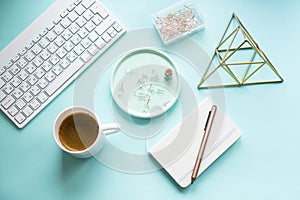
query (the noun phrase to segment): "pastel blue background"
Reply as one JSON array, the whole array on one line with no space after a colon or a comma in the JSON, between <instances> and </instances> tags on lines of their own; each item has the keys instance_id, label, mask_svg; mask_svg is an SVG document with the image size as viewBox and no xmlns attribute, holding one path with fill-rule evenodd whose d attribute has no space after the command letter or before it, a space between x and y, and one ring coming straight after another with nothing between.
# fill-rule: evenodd
<instances>
[{"instance_id":1,"label":"pastel blue background","mask_svg":"<svg viewBox=\"0 0 300 200\"><path fill-rule=\"evenodd\" d=\"M217 199L230 200L241 199L245 200L280 199L300 200L300 156L300 146L299 115L300 111L299 78L300 69L298 59L298 53L300 29L300 1L296 0L248 0L211 0L209 1L198 1L207 23L206 29L192 36L210 55L213 51L233 11L238 15L284 78L284 83L226 89L226 113L235 122L242 132L242 138L204 173L192 186L185 190L179 189L163 170L145 174L132 174L116 171L103 165L94 159L79 160L63 153L58 149L52 137L52 124L57 114L65 108L72 105L73 84L62 93L27 126L19 131L1 112L0 119L0 199L139 199L192 199L213 200ZM37 1L33 0L0 0L0 49L2 49L54 1L50 0ZM104 4L114 12L127 26L129 30L147 27L152 27L151 14L176 2L169 0L162 1L156 0L128 0L124 1L108 0L103 0Z\"/></svg>"}]
</instances>

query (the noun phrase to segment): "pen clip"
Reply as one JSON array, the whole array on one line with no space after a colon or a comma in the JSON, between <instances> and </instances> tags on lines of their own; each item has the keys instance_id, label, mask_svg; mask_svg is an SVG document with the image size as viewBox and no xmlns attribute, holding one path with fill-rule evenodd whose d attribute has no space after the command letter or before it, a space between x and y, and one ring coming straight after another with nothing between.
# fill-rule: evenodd
<instances>
[{"instance_id":1,"label":"pen clip","mask_svg":"<svg viewBox=\"0 0 300 200\"><path fill-rule=\"evenodd\" d=\"M209 112L206 123L204 129L205 132L208 124L209 118L210 120L211 111L209 111Z\"/></svg>"}]
</instances>

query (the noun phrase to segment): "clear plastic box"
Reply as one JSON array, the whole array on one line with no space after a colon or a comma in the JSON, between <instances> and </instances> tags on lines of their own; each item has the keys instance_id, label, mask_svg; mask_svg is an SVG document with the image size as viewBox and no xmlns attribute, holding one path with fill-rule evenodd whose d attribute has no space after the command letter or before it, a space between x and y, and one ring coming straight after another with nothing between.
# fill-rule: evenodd
<instances>
[{"instance_id":1,"label":"clear plastic box","mask_svg":"<svg viewBox=\"0 0 300 200\"><path fill-rule=\"evenodd\" d=\"M199 10L196 4L189 0L184 0L152 15L152 19L155 26L161 38L165 45L168 45L185 37L191 34L204 28L205 27L205 23L204 19Z\"/></svg>"}]
</instances>

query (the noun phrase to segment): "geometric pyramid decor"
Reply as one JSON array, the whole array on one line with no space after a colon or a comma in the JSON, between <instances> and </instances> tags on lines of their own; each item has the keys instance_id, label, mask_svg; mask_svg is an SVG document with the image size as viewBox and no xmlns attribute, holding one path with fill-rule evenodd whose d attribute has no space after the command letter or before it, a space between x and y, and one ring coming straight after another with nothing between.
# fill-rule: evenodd
<instances>
[{"instance_id":1,"label":"geometric pyramid decor","mask_svg":"<svg viewBox=\"0 0 300 200\"><path fill-rule=\"evenodd\" d=\"M234 12L229 23L206 69L198 86L198 89L203 88L211 88L231 86L238 86L269 83L278 83L283 82L283 79L265 54L260 48L256 42ZM215 66L214 63L218 63Z\"/></svg>"}]
</instances>

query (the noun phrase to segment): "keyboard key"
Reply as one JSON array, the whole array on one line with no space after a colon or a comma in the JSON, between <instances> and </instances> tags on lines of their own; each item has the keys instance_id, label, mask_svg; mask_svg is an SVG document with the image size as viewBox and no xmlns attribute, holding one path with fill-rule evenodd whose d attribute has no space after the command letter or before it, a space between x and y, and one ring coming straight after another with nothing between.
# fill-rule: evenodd
<instances>
[{"instance_id":1,"label":"keyboard key","mask_svg":"<svg viewBox=\"0 0 300 200\"><path fill-rule=\"evenodd\" d=\"M68 16L69 20L73 22L76 21L77 17L78 19L78 14L77 13L73 11L74 12L70 12Z\"/></svg>"},{"instance_id":2,"label":"keyboard key","mask_svg":"<svg viewBox=\"0 0 300 200\"><path fill-rule=\"evenodd\" d=\"M65 43L64 46L65 50L69 52L70 51L74 48L74 45L69 41Z\"/></svg>"},{"instance_id":3,"label":"keyboard key","mask_svg":"<svg viewBox=\"0 0 300 200\"><path fill-rule=\"evenodd\" d=\"M9 60L7 66L7 68L11 67L13 63L11 60Z\"/></svg>"},{"instance_id":4,"label":"keyboard key","mask_svg":"<svg viewBox=\"0 0 300 200\"><path fill-rule=\"evenodd\" d=\"M10 84L6 84L3 88L4 91L8 94L10 94L13 90L14 89L12 85Z\"/></svg>"},{"instance_id":5,"label":"keyboard key","mask_svg":"<svg viewBox=\"0 0 300 200\"><path fill-rule=\"evenodd\" d=\"M95 42L98 38L98 34L94 31L90 33L89 32L88 38L93 42Z\"/></svg>"},{"instance_id":6,"label":"keyboard key","mask_svg":"<svg viewBox=\"0 0 300 200\"><path fill-rule=\"evenodd\" d=\"M35 72L34 74L40 79L41 78L45 75L45 71L41 68L38 68Z\"/></svg>"},{"instance_id":7,"label":"keyboard key","mask_svg":"<svg viewBox=\"0 0 300 200\"><path fill-rule=\"evenodd\" d=\"M77 72L84 64L84 62L79 59L78 59L71 63L71 65L65 70L64 70L62 74L58 77L46 88L45 92L50 96L61 87L61 83L64 82L73 76L73 74Z\"/></svg>"},{"instance_id":8,"label":"keyboard key","mask_svg":"<svg viewBox=\"0 0 300 200\"><path fill-rule=\"evenodd\" d=\"M23 109L23 113L28 117L33 113L33 110L28 106L27 106Z\"/></svg>"},{"instance_id":9,"label":"keyboard key","mask_svg":"<svg viewBox=\"0 0 300 200\"><path fill-rule=\"evenodd\" d=\"M62 18L59 16L57 16L53 21L53 23L58 24L61 20Z\"/></svg>"},{"instance_id":10,"label":"keyboard key","mask_svg":"<svg viewBox=\"0 0 300 200\"><path fill-rule=\"evenodd\" d=\"M20 69L17 65L13 65L10 69L10 70L14 75L18 74L21 70Z\"/></svg>"},{"instance_id":11,"label":"keyboard key","mask_svg":"<svg viewBox=\"0 0 300 200\"><path fill-rule=\"evenodd\" d=\"M114 30L114 28L112 26L108 28L106 32L110 35Z\"/></svg>"},{"instance_id":12,"label":"keyboard key","mask_svg":"<svg viewBox=\"0 0 300 200\"><path fill-rule=\"evenodd\" d=\"M48 85L48 83L45 79L41 79L38 83L38 86L43 89Z\"/></svg>"},{"instance_id":13,"label":"keyboard key","mask_svg":"<svg viewBox=\"0 0 300 200\"><path fill-rule=\"evenodd\" d=\"M42 92L42 93L38 95L37 99L42 103L44 103L48 98L46 94Z\"/></svg>"},{"instance_id":14,"label":"keyboard key","mask_svg":"<svg viewBox=\"0 0 300 200\"><path fill-rule=\"evenodd\" d=\"M62 18L66 17L68 15L69 11L67 9L63 11L60 15Z\"/></svg>"},{"instance_id":15,"label":"keyboard key","mask_svg":"<svg viewBox=\"0 0 300 200\"><path fill-rule=\"evenodd\" d=\"M0 69L0 75L4 73L6 70L7 69L3 66L1 66Z\"/></svg>"},{"instance_id":16,"label":"keyboard key","mask_svg":"<svg viewBox=\"0 0 300 200\"><path fill-rule=\"evenodd\" d=\"M22 96L23 92L22 93L19 89L15 89L12 94L16 99L18 99Z\"/></svg>"},{"instance_id":17,"label":"keyboard key","mask_svg":"<svg viewBox=\"0 0 300 200\"><path fill-rule=\"evenodd\" d=\"M42 48L37 44L33 46L35 47L32 48L32 52L36 54L34 55L38 55L42 50Z\"/></svg>"},{"instance_id":18,"label":"keyboard key","mask_svg":"<svg viewBox=\"0 0 300 200\"><path fill-rule=\"evenodd\" d=\"M21 68L25 67L27 64L27 62L23 59L25 58L20 58L20 59L17 63Z\"/></svg>"},{"instance_id":19,"label":"keyboard key","mask_svg":"<svg viewBox=\"0 0 300 200\"><path fill-rule=\"evenodd\" d=\"M96 14L98 13L104 20L107 16L108 17L109 14L108 13L103 7L99 6L99 4L95 4L91 6L90 10L95 14Z\"/></svg>"},{"instance_id":20,"label":"keyboard key","mask_svg":"<svg viewBox=\"0 0 300 200\"><path fill-rule=\"evenodd\" d=\"M21 124L25 119L24 115L22 113L18 113L15 117L15 120L19 123Z\"/></svg>"},{"instance_id":21,"label":"keyboard key","mask_svg":"<svg viewBox=\"0 0 300 200\"><path fill-rule=\"evenodd\" d=\"M83 6L87 9L96 1L94 0L83 0L82 3Z\"/></svg>"},{"instance_id":22,"label":"keyboard key","mask_svg":"<svg viewBox=\"0 0 300 200\"><path fill-rule=\"evenodd\" d=\"M113 31L110 35L113 39L117 34L117 31Z\"/></svg>"},{"instance_id":23,"label":"keyboard key","mask_svg":"<svg viewBox=\"0 0 300 200\"><path fill-rule=\"evenodd\" d=\"M19 86L21 84L21 80L17 77L15 77L11 80L11 84L15 87Z\"/></svg>"},{"instance_id":24,"label":"keyboard key","mask_svg":"<svg viewBox=\"0 0 300 200\"><path fill-rule=\"evenodd\" d=\"M31 108L36 109L40 107L40 103L35 99L33 99L29 104Z\"/></svg>"},{"instance_id":25,"label":"keyboard key","mask_svg":"<svg viewBox=\"0 0 300 200\"><path fill-rule=\"evenodd\" d=\"M63 47L59 49L56 53L58 57L62 59L67 53L67 52Z\"/></svg>"},{"instance_id":26,"label":"keyboard key","mask_svg":"<svg viewBox=\"0 0 300 200\"><path fill-rule=\"evenodd\" d=\"M67 18L64 18L61 22L61 24L65 29L69 27L72 22Z\"/></svg>"},{"instance_id":27,"label":"keyboard key","mask_svg":"<svg viewBox=\"0 0 300 200\"><path fill-rule=\"evenodd\" d=\"M66 68L68 67L70 63L66 60L68 59L64 59L60 62L60 66L65 69Z\"/></svg>"},{"instance_id":28,"label":"keyboard key","mask_svg":"<svg viewBox=\"0 0 300 200\"><path fill-rule=\"evenodd\" d=\"M51 40L51 42L55 40L57 36L55 33L51 31L51 32L48 33L46 37L47 37L50 42Z\"/></svg>"},{"instance_id":29,"label":"keyboard key","mask_svg":"<svg viewBox=\"0 0 300 200\"><path fill-rule=\"evenodd\" d=\"M62 70L63 71L61 67L58 66L54 66L53 68L53 72L57 75L61 74Z\"/></svg>"},{"instance_id":30,"label":"keyboard key","mask_svg":"<svg viewBox=\"0 0 300 200\"><path fill-rule=\"evenodd\" d=\"M13 117L14 116L18 113L19 110L14 106L12 106L7 110L9 114Z\"/></svg>"},{"instance_id":31,"label":"keyboard key","mask_svg":"<svg viewBox=\"0 0 300 200\"><path fill-rule=\"evenodd\" d=\"M36 70L36 68L33 64L29 63L25 68L28 73L31 74Z\"/></svg>"},{"instance_id":32,"label":"keyboard key","mask_svg":"<svg viewBox=\"0 0 300 200\"><path fill-rule=\"evenodd\" d=\"M99 36L103 34L114 22L114 21L113 19L109 17L110 18L108 18L104 21L98 26L95 28L97 29L95 29Z\"/></svg>"},{"instance_id":33,"label":"keyboard key","mask_svg":"<svg viewBox=\"0 0 300 200\"><path fill-rule=\"evenodd\" d=\"M74 35L71 39L71 41L74 45L78 45L81 41L81 39L78 35Z\"/></svg>"},{"instance_id":34,"label":"keyboard key","mask_svg":"<svg viewBox=\"0 0 300 200\"><path fill-rule=\"evenodd\" d=\"M83 39L88 35L88 30L87 30L84 28L83 28L78 31L78 35Z\"/></svg>"},{"instance_id":35,"label":"keyboard key","mask_svg":"<svg viewBox=\"0 0 300 200\"><path fill-rule=\"evenodd\" d=\"M77 5L78 5L83 1L81 0L75 0L74 4Z\"/></svg>"},{"instance_id":36,"label":"keyboard key","mask_svg":"<svg viewBox=\"0 0 300 200\"><path fill-rule=\"evenodd\" d=\"M55 65L59 62L59 58L55 55L54 55L48 60L54 65Z\"/></svg>"},{"instance_id":37,"label":"keyboard key","mask_svg":"<svg viewBox=\"0 0 300 200\"><path fill-rule=\"evenodd\" d=\"M77 55L80 55L84 52L85 48L80 44L74 48L74 50Z\"/></svg>"},{"instance_id":38,"label":"keyboard key","mask_svg":"<svg viewBox=\"0 0 300 200\"><path fill-rule=\"evenodd\" d=\"M93 43L87 38L84 39L84 41L83 39L81 43L84 48L86 49Z\"/></svg>"},{"instance_id":39,"label":"keyboard key","mask_svg":"<svg viewBox=\"0 0 300 200\"><path fill-rule=\"evenodd\" d=\"M59 35L64 31L64 28L59 24L55 26L54 29L53 29L56 34Z\"/></svg>"},{"instance_id":40,"label":"keyboard key","mask_svg":"<svg viewBox=\"0 0 300 200\"><path fill-rule=\"evenodd\" d=\"M4 92L0 90L0 103L6 96Z\"/></svg>"},{"instance_id":41,"label":"keyboard key","mask_svg":"<svg viewBox=\"0 0 300 200\"><path fill-rule=\"evenodd\" d=\"M52 43L48 46L47 50L52 54L53 54L57 51L58 47L53 43Z\"/></svg>"},{"instance_id":42,"label":"keyboard key","mask_svg":"<svg viewBox=\"0 0 300 200\"><path fill-rule=\"evenodd\" d=\"M16 104L17 108L22 109L26 104L24 100L20 99L16 102Z\"/></svg>"},{"instance_id":43,"label":"keyboard key","mask_svg":"<svg viewBox=\"0 0 300 200\"><path fill-rule=\"evenodd\" d=\"M104 20L99 16L101 15L97 14L93 16L95 17L92 18L92 21L96 24L94 25L98 25Z\"/></svg>"},{"instance_id":44,"label":"keyboard key","mask_svg":"<svg viewBox=\"0 0 300 200\"><path fill-rule=\"evenodd\" d=\"M45 30L44 28L41 34L41 36L45 36L48 32L48 31L45 27Z\"/></svg>"},{"instance_id":45,"label":"keyboard key","mask_svg":"<svg viewBox=\"0 0 300 200\"><path fill-rule=\"evenodd\" d=\"M1 88L5 85L5 81L4 80L0 78L0 88Z\"/></svg>"},{"instance_id":46,"label":"keyboard key","mask_svg":"<svg viewBox=\"0 0 300 200\"><path fill-rule=\"evenodd\" d=\"M46 49L42 51L40 55L44 60L47 60L50 56L49 50L48 52Z\"/></svg>"},{"instance_id":47,"label":"keyboard key","mask_svg":"<svg viewBox=\"0 0 300 200\"><path fill-rule=\"evenodd\" d=\"M24 70L22 70L19 74L19 78L23 81L28 77L28 73Z\"/></svg>"},{"instance_id":48,"label":"keyboard key","mask_svg":"<svg viewBox=\"0 0 300 200\"><path fill-rule=\"evenodd\" d=\"M106 45L105 41L101 38L99 38L95 43L96 46L100 49L101 49Z\"/></svg>"},{"instance_id":49,"label":"keyboard key","mask_svg":"<svg viewBox=\"0 0 300 200\"><path fill-rule=\"evenodd\" d=\"M74 52L70 52L67 56L68 59L70 59L68 60L72 62L73 61L77 58L76 54Z\"/></svg>"},{"instance_id":50,"label":"keyboard key","mask_svg":"<svg viewBox=\"0 0 300 200\"><path fill-rule=\"evenodd\" d=\"M36 43L42 38L38 35L34 38L33 42L34 41Z\"/></svg>"},{"instance_id":51,"label":"keyboard key","mask_svg":"<svg viewBox=\"0 0 300 200\"><path fill-rule=\"evenodd\" d=\"M88 52L92 55L94 55L99 51L97 47L93 44L90 48L89 46Z\"/></svg>"},{"instance_id":52,"label":"keyboard key","mask_svg":"<svg viewBox=\"0 0 300 200\"><path fill-rule=\"evenodd\" d=\"M111 40L111 36L109 35L107 34L109 33L104 33L102 36L103 40L107 43Z\"/></svg>"},{"instance_id":53,"label":"keyboard key","mask_svg":"<svg viewBox=\"0 0 300 200\"><path fill-rule=\"evenodd\" d=\"M24 55L27 51L24 47L20 52L20 55Z\"/></svg>"},{"instance_id":54,"label":"keyboard key","mask_svg":"<svg viewBox=\"0 0 300 200\"><path fill-rule=\"evenodd\" d=\"M39 88L35 85L36 86L33 86L30 90L31 93L36 96L37 95L41 92L41 89Z\"/></svg>"},{"instance_id":55,"label":"keyboard key","mask_svg":"<svg viewBox=\"0 0 300 200\"><path fill-rule=\"evenodd\" d=\"M44 38L38 43L43 47L41 48L46 48L50 43L46 38Z\"/></svg>"},{"instance_id":56,"label":"keyboard key","mask_svg":"<svg viewBox=\"0 0 300 200\"><path fill-rule=\"evenodd\" d=\"M15 100L12 96L8 96L2 101L1 105L6 109L8 109L15 101Z\"/></svg>"},{"instance_id":57,"label":"keyboard key","mask_svg":"<svg viewBox=\"0 0 300 200\"><path fill-rule=\"evenodd\" d=\"M76 6L75 4L72 4L66 9L71 12Z\"/></svg>"},{"instance_id":58,"label":"keyboard key","mask_svg":"<svg viewBox=\"0 0 300 200\"><path fill-rule=\"evenodd\" d=\"M27 92L23 97L26 102L30 102L33 98L33 95L29 92Z\"/></svg>"},{"instance_id":59,"label":"keyboard key","mask_svg":"<svg viewBox=\"0 0 300 200\"><path fill-rule=\"evenodd\" d=\"M74 34L80 29L78 25L75 23L73 23L69 28L70 31Z\"/></svg>"},{"instance_id":60,"label":"keyboard key","mask_svg":"<svg viewBox=\"0 0 300 200\"><path fill-rule=\"evenodd\" d=\"M15 62L21 57L19 55L15 55L12 59L13 62Z\"/></svg>"},{"instance_id":61,"label":"keyboard key","mask_svg":"<svg viewBox=\"0 0 300 200\"><path fill-rule=\"evenodd\" d=\"M13 75L12 77L12 74L7 71L8 72L5 72L2 76L3 79L7 82L12 79Z\"/></svg>"},{"instance_id":62,"label":"keyboard key","mask_svg":"<svg viewBox=\"0 0 300 200\"><path fill-rule=\"evenodd\" d=\"M92 18L94 14L89 10L88 10L84 12L83 17L88 21Z\"/></svg>"},{"instance_id":63,"label":"keyboard key","mask_svg":"<svg viewBox=\"0 0 300 200\"><path fill-rule=\"evenodd\" d=\"M48 30L52 30L55 26L55 25L52 21L47 27Z\"/></svg>"},{"instance_id":64,"label":"keyboard key","mask_svg":"<svg viewBox=\"0 0 300 200\"><path fill-rule=\"evenodd\" d=\"M59 47L61 47L65 42L66 41L62 38L64 37L57 37L56 41L55 39L55 44Z\"/></svg>"},{"instance_id":65,"label":"keyboard key","mask_svg":"<svg viewBox=\"0 0 300 200\"><path fill-rule=\"evenodd\" d=\"M79 27L83 27L86 23L87 22L84 17L80 16L76 21L76 23L77 23Z\"/></svg>"},{"instance_id":66,"label":"keyboard key","mask_svg":"<svg viewBox=\"0 0 300 200\"><path fill-rule=\"evenodd\" d=\"M87 22L87 24L85 26L86 29L90 32L95 29L96 25L91 21Z\"/></svg>"},{"instance_id":67,"label":"keyboard key","mask_svg":"<svg viewBox=\"0 0 300 200\"><path fill-rule=\"evenodd\" d=\"M69 30L65 30L62 34L62 36L65 40L69 40L73 35Z\"/></svg>"},{"instance_id":68,"label":"keyboard key","mask_svg":"<svg viewBox=\"0 0 300 200\"><path fill-rule=\"evenodd\" d=\"M46 62L44 63L43 63L42 67L47 73L52 67L52 65L50 63Z\"/></svg>"},{"instance_id":69,"label":"keyboard key","mask_svg":"<svg viewBox=\"0 0 300 200\"><path fill-rule=\"evenodd\" d=\"M31 41L27 44L26 48L27 46L27 49L31 49L34 45L34 43L35 42Z\"/></svg>"},{"instance_id":70,"label":"keyboard key","mask_svg":"<svg viewBox=\"0 0 300 200\"><path fill-rule=\"evenodd\" d=\"M54 80L56 76L55 75L54 73L50 71L51 72L48 72L45 76L45 78L48 79L46 80L50 82Z\"/></svg>"},{"instance_id":71,"label":"keyboard key","mask_svg":"<svg viewBox=\"0 0 300 200\"><path fill-rule=\"evenodd\" d=\"M33 53L29 51L29 53L28 51L25 55L25 59L26 57L27 61L30 61L28 62L33 61L31 60L35 57Z\"/></svg>"},{"instance_id":72,"label":"keyboard key","mask_svg":"<svg viewBox=\"0 0 300 200\"><path fill-rule=\"evenodd\" d=\"M82 15L85 10L85 9L81 4L79 5L75 8L75 12L79 15Z\"/></svg>"},{"instance_id":73,"label":"keyboard key","mask_svg":"<svg viewBox=\"0 0 300 200\"><path fill-rule=\"evenodd\" d=\"M36 64L34 65L38 67L42 65L43 61L40 57L36 57L33 61L33 63Z\"/></svg>"},{"instance_id":74,"label":"keyboard key","mask_svg":"<svg viewBox=\"0 0 300 200\"><path fill-rule=\"evenodd\" d=\"M31 75L28 79L27 81L32 85L33 85L38 81L36 77L33 75Z\"/></svg>"},{"instance_id":75,"label":"keyboard key","mask_svg":"<svg viewBox=\"0 0 300 200\"><path fill-rule=\"evenodd\" d=\"M29 90L30 86L27 82L22 82L19 88L25 93L26 92Z\"/></svg>"},{"instance_id":76,"label":"keyboard key","mask_svg":"<svg viewBox=\"0 0 300 200\"><path fill-rule=\"evenodd\" d=\"M85 52L81 55L81 59L85 62L88 62L91 58L91 56L87 51Z\"/></svg>"}]
</instances>

